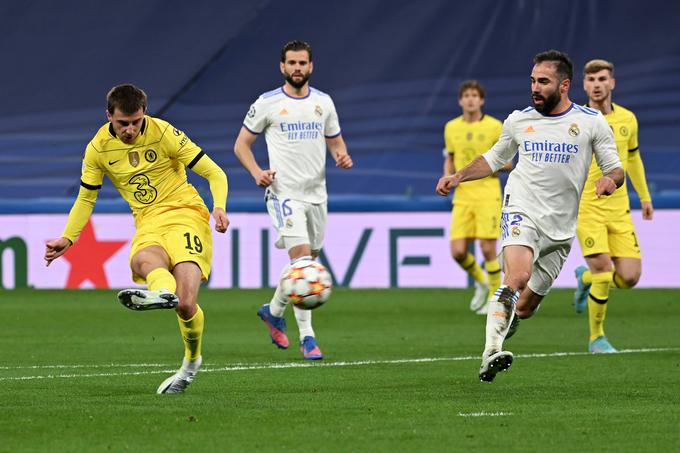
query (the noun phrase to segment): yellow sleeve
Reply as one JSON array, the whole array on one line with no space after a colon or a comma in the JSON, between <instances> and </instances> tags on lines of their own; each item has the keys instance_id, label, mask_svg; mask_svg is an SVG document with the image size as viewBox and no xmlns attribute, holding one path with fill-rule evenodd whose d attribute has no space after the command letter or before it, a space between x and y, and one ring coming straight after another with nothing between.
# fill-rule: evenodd
<instances>
[{"instance_id":1,"label":"yellow sleeve","mask_svg":"<svg viewBox=\"0 0 680 453\"><path fill-rule=\"evenodd\" d=\"M444 130L444 136L445 148L448 153L452 155L455 153L454 145L453 144L451 139L450 138L451 134L450 129L450 123L447 123Z\"/></svg>"},{"instance_id":2,"label":"yellow sleeve","mask_svg":"<svg viewBox=\"0 0 680 453\"><path fill-rule=\"evenodd\" d=\"M74 243L79 236L90 217L94 208L98 193L98 189L91 189L85 186L81 181L81 186L75 202L70 211L66 225L64 230L62 236Z\"/></svg>"},{"instance_id":3,"label":"yellow sleeve","mask_svg":"<svg viewBox=\"0 0 680 453\"><path fill-rule=\"evenodd\" d=\"M101 189L103 180L103 173L98 164L97 153L91 146L87 147L83 161L80 188L78 195L70 211L66 225L62 235L73 243L78 238L91 215L97 198L99 189Z\"/></svg>"},{"instance_id":4,"label":"yellow sleeve","mask_svg":"<svg viewBox=\"0 0 680 453\"><path fill-rule=\"evenodd\" d=\"M213 200L213 208L221 208L226 210L226 202L228 191L228 184L227 177L223 170L207 155L202 150L197 157L187 166L192 170L209 181L210 189Z\"/></svg>"},{"instance_id":5,"label":"yellow sleeve","mask_svg":"<svg viewBox=\"0 0 680 453\"><path fill-rule=\"evenodd\" d=\"M639 151L637 149L634 151L629 151L628 156L628 161L627 172L635 190L639 197L641 202L651 202L651 196L647 185L644 167Z\"/></svg>"}]
</instances>

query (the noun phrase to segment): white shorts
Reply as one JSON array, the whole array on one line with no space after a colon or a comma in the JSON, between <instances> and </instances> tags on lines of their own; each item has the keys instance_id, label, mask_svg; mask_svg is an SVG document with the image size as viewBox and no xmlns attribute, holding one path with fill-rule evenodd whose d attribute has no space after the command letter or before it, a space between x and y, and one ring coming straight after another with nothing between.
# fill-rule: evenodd
<instances>
[{"instance_id":1,"label":"white shorts","mask_svg":"<svg viewBox=\"0 0 680 453\"><path fill-rule=\"evenodd\" d=\"M526 215L518 213L509 213L503 212L501 222L502 239L501 248L512 245L520 245L530 247L533 251L533 269L527 286L535 293L543 296L548 293L554 281L560 273L570 251L574 237L563 240L553 240L546 236Z\"/></svg>"},{"instance_id":2,"label":"white shorts","mask_svg":"<svg viewBox=\"0 0 680 453\"><path fill-rule=\"evenodd\" d=\"M312 251L318 251L322 249L327 218L327 203L315 204L291 199L275 194L269 188L265 194L266 205L273 224L279 234L275 246L278 248L287 250L298 245L309 244Z\"/></svg>"}]
</instances>

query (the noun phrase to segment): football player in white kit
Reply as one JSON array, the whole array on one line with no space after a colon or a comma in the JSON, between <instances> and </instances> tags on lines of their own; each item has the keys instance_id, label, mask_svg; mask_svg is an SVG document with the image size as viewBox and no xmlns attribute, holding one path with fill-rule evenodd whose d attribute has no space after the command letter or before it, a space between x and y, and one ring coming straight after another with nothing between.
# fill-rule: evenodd
<instances>
[{"instance_id":1,"label":"football player in white kit","mask_svg":"<svg viewBox=\"0 0 680 453\"><path fill-rule=\"evenodd\" d=\"M489 302L486 329L486 339L479 376L482 381L491 382L499 371L506 370L513 362L512 352L502 350L503 341L515 332L519 320L532 316L561 270L569 252L575 235L579 201L593 156L604 175L596 183L597 197L610 195L623 184L624 175L611 130L600 112L571 102L568 93L573 75L573 66L567 54L552 50L535 55L531 78L532 107L513 112L504 122L500 139L489 151L455 174L440 178L436 188L437 193L445 195L460 183L485 177L495 172L519 152L519 160L506 185L502 202L502 256L504 280Z\"/></svg>"},{"instance_id":2,"label":"football player in white kit","mask_svg":"<svg viewBox=\"0 0 680 453\"><path fill-rule=\"evenodd\" d=\"M313 70L311 47L305 41L291 41L284 46L281 53L280 70L286 81L283 86L261 95L249 109L234 147L235 154L254 179L258 186L266 188L265 197L267 208L278 234L276 247L287 249L291 261L282 271L278 286L270 303L263 305L257 313L267 326L273 343L282 350L289 346L283 314L288 302L281 289L281 282L296 261L315 259L322 249L327 217L327 196L325 178L326 148L330 151L338 167L349 170L353 164L342 136L334 104L330 96L310 86L308 80ZM317 344L311 321L312 312L293 307L299 330L301 351L306 360L320 360L323 356ZM261 132L265 133L269 159L269 168L264 169L259 166L252 151L252 145Z\"/></svg>"}]
</instances>

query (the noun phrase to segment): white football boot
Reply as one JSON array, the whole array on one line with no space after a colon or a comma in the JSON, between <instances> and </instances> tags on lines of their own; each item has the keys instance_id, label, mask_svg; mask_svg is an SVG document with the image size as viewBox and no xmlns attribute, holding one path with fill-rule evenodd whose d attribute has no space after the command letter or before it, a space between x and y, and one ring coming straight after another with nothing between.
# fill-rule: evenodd
<instances>
[{"instance_id":1,"label":"white football boot","mask_svg":"<svg viewBox=\"0 0 680 453\"><path fill-rule=\"evenodd\" d=\"M476 312L483 307L487 303L489 292L489 286L485 283L480 283L475 281L475 292L473 297L470 303L470 311Z\"/></svg>"},{"instance_id":2,"label":"white football boot","mask_svg":"<svg viewBox=\"0 0 680 453\"><path fill-rule=\"evenodd\" d=\"M121 304L132 310L170 309L174 308L178 305L179 299L175 294L165 289L154 290L134 289L126 289L118 292L118 299Z\"/></svg>"},{"instance_id":3,"label":"white football boot","mask_svg":"<svg viewBox=\"0 0 680 453\"><path fill-rule=\"evenodd\" d=\"M513 354L509 351L500 351L490 355L487 357L483 357L479 373L480 381L491 382L493 381L497 373L508 369L511 365L513 361Z\"/></svg>"},{"instance_id":4,"label":"white football boot","mask_svg":"<svg viewBox=\"0 0 680 453\"><path fill-rule=\"evenodd\" d=\"M163 381L157 390L157 394L165 394L182 393L193 381L202 363L202 357L198 357L198 359L191 361L185 358L183 359L183 363L180 369L173 375Z\"/></svg>"}]
</instances>

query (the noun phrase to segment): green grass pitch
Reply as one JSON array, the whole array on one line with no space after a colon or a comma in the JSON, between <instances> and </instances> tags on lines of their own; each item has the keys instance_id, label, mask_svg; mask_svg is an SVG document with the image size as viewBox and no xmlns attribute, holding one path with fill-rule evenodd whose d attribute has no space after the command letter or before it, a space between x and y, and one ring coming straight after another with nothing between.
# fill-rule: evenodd
<instances>
[{"instance_id":1,"label":"green grass pitch","mask_svg":"<svg viewBox=\"0 0 680 453\"><path fill-rule=\"evenodd\" d=\"M201 303L207 316L203 347L204 369L184 395L155 395L156 386L180 364L182 348L174 311L132 312L117 304L114 291L3 291L0 296L2 310L0 368L0 451L342 451L671 451L680 449L680 292L671 290L612 291L606 327L611 344L627 352L609 355L587 355L587 316L573 313L570 290L553 290L534 319L523 322L516 336L505 344L516 356L513 366L490 384L478 382L479 356L483 347L485 319L467 310L471 290L336 290L329 303L314 312L314 327L325 358L322 364L304 362L297 347L297 328L290 308L287 317L291 349L278 351L270 342L264 326L255 313L260 304L271 298L269 290L202 290Z\"/></svg>"}]
</instances>

